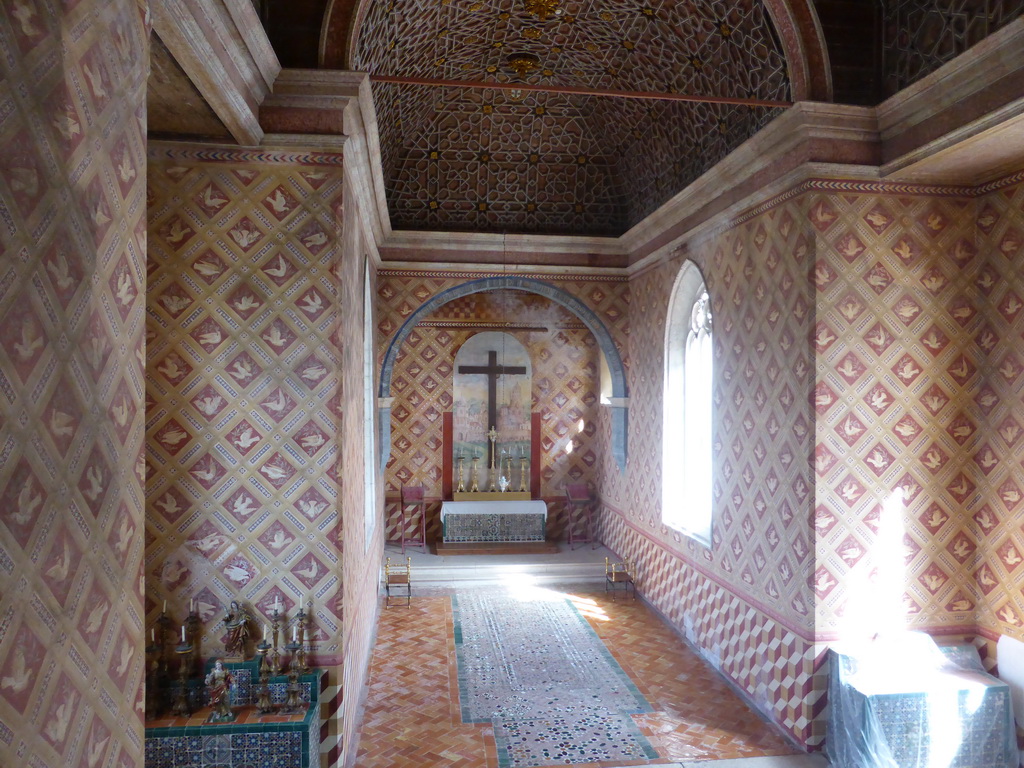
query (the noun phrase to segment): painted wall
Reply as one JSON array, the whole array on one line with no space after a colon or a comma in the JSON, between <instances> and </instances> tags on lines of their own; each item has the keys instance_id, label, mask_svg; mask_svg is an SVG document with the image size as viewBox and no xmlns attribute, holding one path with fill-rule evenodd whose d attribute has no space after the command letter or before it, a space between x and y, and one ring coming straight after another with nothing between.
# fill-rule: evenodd
<instances>
[{"instance_id":1,"label":"painted wall","mask_svg":"<svg viewBox=\"0 0 1024 768\"><path fill-rule=\"evenodd\" d=\"M667 619L784 728L803 742L814 743L822 737L813 721L823 702L814 674L813 621L814 602L808 579L813 569L813 535L809 525L814 487L809 467L814 424L808 401L813 379L809 337L814 321L813 295L806 279L813 257L813 240L800 199L791 199L760 213L755 212L686 244L676 256L652 266L632 279L629 396L629 463L621 475L610 461L602 468L603 538L614 551L637 562L639 586L647 598ZM711 551L661 524L661 457L664 338L670 294L684 255L701 266L712 301L715 364L714 487L715 521Z\"/></svg>"},{"instance_id":2,"label":"painted wall","mask_svg":"<svg viewBox=\"0 0 1024 768\"><path fill-rule=\"evenodd\" d=\"M142 763L143 652L142 555L143 290L145 283L145 90L149 36L140 9L131 0L84 0L64 4L58 13L40 4L22 4L22 13L0 17L0 169L0 405L0 765L136 767Z\"/></svg>"},{"instance_id":3,"label":"painted wall","mask_svg":"<svg viewBox=\"0 0 1024 768\"><path fill-rule=\"evenodd\" d=\"M329 667L340 663L344 636L340 601L341 401L342 355L339 342L343 171L340 155L266 149L257 153L151 145L149 181L150 246L147 309L146 616L152 625L167 599L168 613L179 623L193 599L204 624L201 654L205 657L222 652L225 607L234 599L250 606L261 623L279 598L290 616L301 602L314 602L313 650L315 663Z\"/></svg>"},{"instance_id":4,"label":"painted wall","mask_svg":"<svg viewBox=\"0 0 1024 768\"><path fill-rule=\"evenodd\" d=\"M336 532L338 547L344 554L342 566L342 616L344 661L342 698L339 702L341 720L337 724L341 742L328 752L330 758L340 757L339 765L353 765L358 749L358 734L380 604L381 566L384 537L383 498L377 453L364 450L364 423L367 407L376 412L377 402L378 367L375 359L368 362L373 375L368 403L364 375L365 354L362 340L365 321L365 270L369 261L366 241L357 221L358 202L349 178L345 198L353 202L345 208L342 260L338 272L342 287L342 325L344 334L342 377L343 405L343 434L341 446L346 478L342 490L342 518ZM374 473L373 497L368 499L364 475L367 459ZM376 272L371 263L368 292L371 305L376 294ZM374 337L370 353L378 344L372 315L368 320ZM367 520L368 503L373 523Z\"/></svg>"},{"instance_id":5,"label":"painted wall","mask_svg":"<svg viewBox=\"0 0 1024 768\"><path fill-rule=\"evenodd\" d=\"M1024 174L1015 175L1016 184L991 191L977 199L974 237L979 257L984 259L969 291L977 296L984 314L973 336L979 371L971 406L979 421L969 466L980 497L969 506L970 520L966 528L979 544L971 564L979 607L975 615L980 631L990 642L1002 633L1024 641L1024 570L1020 567L1024 552L1024 532L1019 522L1023 510L1019 493L1024 493L1024 358L1020 345L1024 332L1024 316L1019 305L1024 298L1024 182Z\"/></svg>"},{"instance_id":6,"label":"painted wall","mask_svg":"<svg viewBox=\"0 0 1024 768\"><path fill-rule=\"evenodd\" d=\"M402 484L424 484L428 498L428 540L439 534L438 514L443 482L442 415L452 409L452 385L455 355L465 340L483 330L501 330L511 333L528 349L533 367L532 410L541 415L541 497L560 502L566 482L581 481L597 486L597 474L603 462L597 432L603 408L600 404L600 354L594 337L573 314L546 298L517 291L472 294L449 302L419 324L403 345L392 375L392 448L384 479L391 501L387 510L388 540L397 539L399 523L397 499ZM383 350L407 317L425 301L446 289L483 276L476 274L387 269L381 271L378 285L379 327ZM529 276L548 281L586 303L603 321L625 360L630 294L624 279L595 276L554 276L543 274ZM553 506L547 535L553 538L563 535L564 516Z\"/></svg>"},{"instance_id":7,"label":"painted wall","mask_svg":"<svg viewBox=\"0 0 1024 768\"><path fill-rule=\"evenodd\" d=\"M815 448L817 564L814 580L819 638L828 639L883 630L887 622L940 632L973 631L976 603L975 570L980 549L970 515L991 494L978 486L976 456L984 443L997 436L988 432L976 398L989 377L974 339L990 311L976 284L989 258L975 244L975 201L939 195L890 196L879 192L841 196L813 192L809 198L810 220L818 235L818 257L814 270L818 312L814 341L818 375L814 394L817 419Z\"/></svg>"},{"instance_id":8,"label":"painted wall","mask_svg":"<svg viewBox=\"0 0 1024 768\"><path fill-rule=\"evenodd\" d=\"M833 182L812 180L767 202L634 278L630 384L630 465L623 476L603 467L604 538L615 551L638 560L640 587L656 607L758 704L806 746L821 744L824 679L820 665L828 642L880 629L886 615L898 626L974 642L994 666L994 641L1002 634L1024 636L1024 614L1018 573L1024 542L1016 514L1024 488L1020 385L1024 364L1019 352L1024 290L1017 273L1024 233L1024 202L1019 175L976 190L851 183L838 195ZM660 524L660 469L662 348L669 292L684 254L703 268L715 310L715 544L710 552ZM884 509L896 512L890 529Z\"/></svg>"}]
</instances>

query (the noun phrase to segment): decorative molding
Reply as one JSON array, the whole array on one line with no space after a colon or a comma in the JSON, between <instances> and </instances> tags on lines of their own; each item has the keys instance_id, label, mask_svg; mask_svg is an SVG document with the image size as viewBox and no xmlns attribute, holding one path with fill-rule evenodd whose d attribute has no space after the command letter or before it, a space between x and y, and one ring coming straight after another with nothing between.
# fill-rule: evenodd
<instances>
[{"instance_id":1,"label":"decorative molding","mask_svg":"<svg viewBox=\"0 0 1024 768\"><path fill-rule=\"evenodd\" d=\"M488 267L477 270L454 267L449 268L445 265L432 265L433 268L425 269L414 266L393 266L383 267L377 272L380 277L399 277L410 276L446 279L476 279L486 277L500 277L514 274L518 277L532 278L552 282L564 281L573 283L579 277L585 275L589 281L620 282L628 282L629 276L622 270L595 269L587 270L574 270L563 268L551 268L551 272L533 266L527 267L518 265L507 271L496 271Z\"/></svg>"},{"instance_id":2,"label":"decorative molding","mask_svg":"<svg viewBox=\"0 0 1024 768\"><path fill-rule=\"evenodd\" d=\"M784 113L651 215L622 236L623 249L630 254L631 265L677 239L703 222L741 200L751 197L770 183L808 163L836 163L844 166L871 168L877 164L880 154L877 124L871 109L807 102L800 102Z\"/></svg>"},{"instance_id":3,"label":"decorative molding","mask_svg":"<svg viewBox=\"0 0 1024 768\"><path fill-rule=\"evenodd\" d=\"M384 356L379 379L379 397L390 397L393 370L403 343L412 332L421 318L452 301L472 294L496 290L518 290L543 296L575 314L594 336L608 366L613 397L624 398L628 394L624 363L613 338L599 317L581 300L548 282L516 276L503 275L471 280L438 293L424 302L408 316L389 342ZM617 408L612 413L612 450L621 473L626 470L627 413L625 408ZM390 410L381 412L381 448L382 466L390 451Z\"/></svg>"},{"instance_id":4,"label":"decorative molding","mask_svg":"<svg viewBox=\"0 0 1024 768\"><path fill-rule=\"evenodd\" d=\"M377 120L368 75L356 72L285 69L281 72L274 85L274 93L265 100L260 112L261 125L269 132L294 135L297 142L314 144L323 136L345 136L346 172L354 189L352 197L358 208L360 222L375 263L380 263L379 245L391 235L390 223L381 168Z\"/></svg>"},{"instance_id":5,"label":"decorative molding","mask_svg":"<svg viewBox=\"0 0 1024 768\"><path fill-rule=\"evenodd\" d=\"M149 160L171 159L195 162L216 162L245 164L254 163L341 167L344 163L344 155L339 152L322 152L304 150L293 150L285 148L268 147L259 149L240 148L228 145L212 145L208 143L175 142L170 141L150 141L147 146ZM281 141L279 146L287 142Z\"/></svg>"},{"instance_id":6,"label":"decorative molding","mask_svg":"<svg viewBox=\"0 0 1024 768\"><path fill-rule=\"evenodd\" d=\"M264 138L258 115L260 105L269 93L281 68L251 3L246 0L157 0L150 5L154 30L204 99L240 145L257 147Z\"/></svg>"},{"instance_id":7,"label":"decorative molding","mask_svg":"<svg viewBox=\"0 0 1024 768\"><path fill-rule=\"evenodd\" d=\"M1024 18L1020 18L994 33L959 56L876 107L880 133L883 143L884 175L907 174L942 176L944 154L957 146L969 148L975 169L956 167L959 178L968 173L973 181L1021 160L1020 144L1007 144L996 129L1024 121ZM983 148L977 144L985 134L991 134ZM993 166L995 159L1004 161L1002 166ZM989 152L996 157L987 159Z\"/></svg>"},{"instance_id":8,"label":"decorative molding","mask_svg":"<svg viewBox=\"0 0 1024 768\"><path fill-rule=\"evenodd\" d=\"M436 263L439 258L447 262L497 265L512 260L535 259L539 256L557 258L560 262L578 262L571 265L583 269L598 259L608 268L617 269L626 267L626 253L619 238L477 233L446 233L399 230L393 232L381 246L381 252L388 262ZM523 268L517 263L507 265L513 269Z\"/></svg>"}]
</instances>

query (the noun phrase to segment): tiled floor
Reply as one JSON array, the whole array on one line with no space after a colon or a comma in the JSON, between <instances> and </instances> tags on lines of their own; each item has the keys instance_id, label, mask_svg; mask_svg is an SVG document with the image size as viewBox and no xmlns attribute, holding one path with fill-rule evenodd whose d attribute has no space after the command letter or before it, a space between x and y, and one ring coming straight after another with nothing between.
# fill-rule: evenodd
<instances>
[{"instance_id":1,"label":"tiled floor","mask_svg":"<svg viewBox=\"0 0 1024 768\"><path fill-rule=\"evenodd\" d=\"M693 762L767 756L795 756L792 766L822 765L817 758L796 755L796 750L742 701L640 601L612 600L592 584L577 589L549 588L567 593L654 711L630 716L659 757L629 762L587 763L592 766L689 764ZM492 723L464 724L461 716L450 590L420 588L410 608L394 607L382 613L370 674L370 686L356 763L359 768L454 766L500 767ZM787 765L768 762L765 768Z\"/></svg>"}]
</instances>

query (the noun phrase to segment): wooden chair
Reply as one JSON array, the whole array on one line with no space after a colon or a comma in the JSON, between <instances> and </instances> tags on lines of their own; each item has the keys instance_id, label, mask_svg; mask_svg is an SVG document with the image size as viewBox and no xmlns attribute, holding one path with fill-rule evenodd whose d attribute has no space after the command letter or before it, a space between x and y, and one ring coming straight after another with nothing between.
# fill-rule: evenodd
<instances>
[{"instance_id":1,"label":"wooden chair","mask_svg":"<svg viewBox=\"0 0 1024 768\"><path fill-rule=\"evenodd\" d=\"M384 574L384 583L386 595L385 607L389 609L392 596L392 589L399 590L404 587L406 591L407 607L411 607L411 557L407 557L405 566L391 564L391 558L387 557L385 565ZM400 593L397 597L401 597Z\"/></svg>"},{"instance_id":2,"label":"wooden chair","mask_svg":"<svg viewBox=\"0 0 1024 768\"><path fill-rule=\"evenodd\" d=\"M612 564L607 556L605 560L606 568L605 592L612 591L612 600L616 600L615 595L620 588L625 592L632 590L631 598L635 600L635 583L634 579L635 563L629 560Z\"/></svg>"},{"instance_id":3,"label":"wooden chair","mask_svg":"<svg viewBox=\"0 0 1024 768\"><path fill-rule=\"evenodd\" d=\"M426 511L425 493L423 485L401 485L401 522L400 537L402 552L404 555L406 546L420 546L425 554L427 550L425 533ZM411 538L407 536L410 519L415 523L417 510L419 514L419 538Z\"/></svg>"},{"instance_id":4,"label":"wooden chair","mask_svg":"<svg viewBox=\"0 0 1024 768\"><path fill-rule=\"evenodd\" d=\"M598 545L593 532L592 510L593 502L587 483L568 483L566 487L566 505L567 517L566 521L567 537L571 551L578 544L590 543L595 550Z\"/></svg>"}]
</instances>

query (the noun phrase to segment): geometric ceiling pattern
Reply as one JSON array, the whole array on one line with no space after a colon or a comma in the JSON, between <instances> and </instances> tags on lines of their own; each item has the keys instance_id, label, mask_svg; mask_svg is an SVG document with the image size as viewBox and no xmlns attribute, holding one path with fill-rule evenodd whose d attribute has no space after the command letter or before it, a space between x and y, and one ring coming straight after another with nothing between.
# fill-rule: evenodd
<instances>
[{"instance_id":1,"label":"geometric ceiling pattern","mask_svg":"<svg viewBox=\"0 0 1024 768\"><path fill-rule=\"evenodd\" d=\"M883 3L883 59L882 64L884 97L890 96L928 74L1007 24L1024 14L1024 0L904 0Z\"/></svg>"},{"instance_id":2,"label":"geometric ceiling pattern","mask_svg":"<svg viewBox=\"0 0 1024 768\"><path fill-rule=\"evenodd\" d=\"M375 83L374 91L387 199L393 228L562 234L620 235L724 157L778 113L779 108L642 100L568 94ZM415 78L654 92L780 101L791 97L785 58L761 0L697 0L685 4L644 0L547 0L551 14L530 13L523 0L481 0L455 3L432 0L393 0L371 4L362 22L351 65L358 71ZM529 57L525 64L509 63L516 56Z\"/></svg>"}]
</instances>

